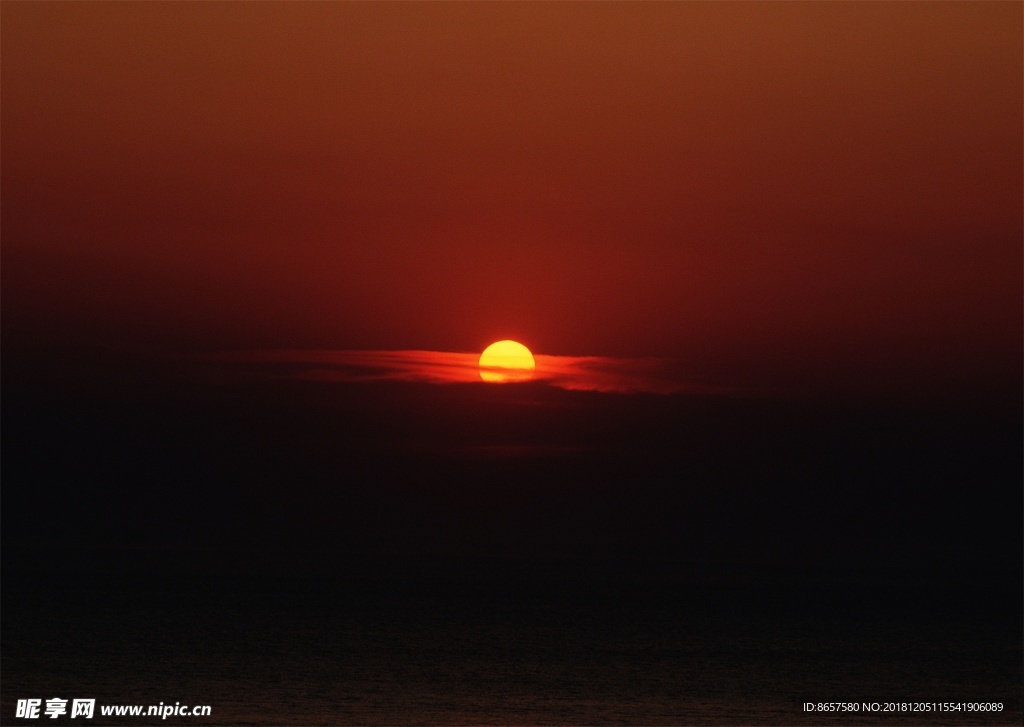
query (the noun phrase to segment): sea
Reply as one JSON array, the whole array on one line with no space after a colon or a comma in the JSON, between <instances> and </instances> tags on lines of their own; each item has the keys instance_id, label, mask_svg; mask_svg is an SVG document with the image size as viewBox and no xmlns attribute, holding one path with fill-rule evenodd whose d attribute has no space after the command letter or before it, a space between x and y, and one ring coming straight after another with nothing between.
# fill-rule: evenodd
<instances>
[{"instance_id":1,"label":"sea","mask_svg":"<svg viewBox=\"0 0 1024 727\"><path fill-rule=\"evenodd\" d=\"M1022 649L1020 595L1012 578L1003 588L991 574L951 579L927 569L794 568L760 565L613 560L329 555L299 552L83 551L39 549L4 553L1 724L366 725L785 725L789 724L1004 725L1021 724ZM18 700L96 699L94 717L18 718ZM208 716L116 716L100 714L102 706L210 706Z\"/></svg>"}]
</instances>

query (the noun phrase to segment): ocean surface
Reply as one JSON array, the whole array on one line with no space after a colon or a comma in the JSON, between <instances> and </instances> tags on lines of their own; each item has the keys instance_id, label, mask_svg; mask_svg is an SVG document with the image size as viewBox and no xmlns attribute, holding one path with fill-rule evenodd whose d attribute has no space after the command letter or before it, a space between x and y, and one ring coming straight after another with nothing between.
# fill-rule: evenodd
<instances>
[{"instance_id":1,"label":"ocean surface","mask_svg":"<svg viewBox=\"0 0 1024 727\"><path fill-rule=\"evenodd\" d=\"M608 376L625 370L603 365L586 391L537 381L511 386L438 382L434 357L397 352L385 360L384 381L325 380L324 363L343 379L359 368L331 353L294 362L195 363L198 369L46 357L13 361L15 386L5 386L0 619L0 724L285 725L1018 725L1022 722L1021 398L995 393L822 398L734 391L611 393ZM18 699L96 699L95 717L18 720ZM209 717L103 717L102 706L209 705ZM944 704L1002 704L996 712L934 711ZM856 712L805 711L805 703L848 703ZM933 705L932 711L883 711L904 705Z\"/></svg>"},{"instance_id":2,"label":"ocean surface","mask_svg":"<svg viewBox=\"0 0 1024 727\"><path fill-rule=\"evenodd\" d=\"M62 724L82 719L14 719L18 698L95 698L98 705L210 705L210 717L102 717L98 709L90 724L344 725L594 724L705 725L816 724L1019 724L1021 720L1022 644L1019 592L989 576L945 581L940 574L906 571L820 570L595 560L356 558L297 553L6 551L4 569L2 655L2 724ZM809 713L803 703L1002 702L1002 712Z\"/></svg>"}]
</instances>

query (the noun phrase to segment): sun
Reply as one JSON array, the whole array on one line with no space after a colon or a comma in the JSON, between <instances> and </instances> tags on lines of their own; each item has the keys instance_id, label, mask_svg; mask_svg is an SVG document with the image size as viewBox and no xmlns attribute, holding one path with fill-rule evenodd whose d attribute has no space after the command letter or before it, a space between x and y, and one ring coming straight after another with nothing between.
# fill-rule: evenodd
<instances>
[{"instance_id":1,"label":"sun","mask_svg":"<svg viewBox=\"0 0 1024 727\"><path fill-rule=\"evenodd\" d=\"M532 354L527 347L520 343L510 340L502 340L489 345L480 356L479 363L481 379L486 382L495 383L504 383L527 380L531 378L536 365Z\"/></svg>"}]
</instances>

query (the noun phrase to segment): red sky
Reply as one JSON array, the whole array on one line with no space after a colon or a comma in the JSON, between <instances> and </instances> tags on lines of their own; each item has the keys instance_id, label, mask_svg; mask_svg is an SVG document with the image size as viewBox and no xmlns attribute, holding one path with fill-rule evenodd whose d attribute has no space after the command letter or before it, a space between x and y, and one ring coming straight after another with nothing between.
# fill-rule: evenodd
<instances>
[{"instance_id":1,"label":"red sky","mask_svg":"<svg viewBox=\"0 0 1024 727\"><path fill-rule=\"evenodd\" d=\"M515 338L548 355L680 356L707 370L784 377L846 372L963 382L1020 375L1022 235L1023 6L1019 3L53 3L2 3L2 278L4 341L69 345L162 344L187 348L294 347L478 351L494 339Z\"/></svg>"}]
</instances>

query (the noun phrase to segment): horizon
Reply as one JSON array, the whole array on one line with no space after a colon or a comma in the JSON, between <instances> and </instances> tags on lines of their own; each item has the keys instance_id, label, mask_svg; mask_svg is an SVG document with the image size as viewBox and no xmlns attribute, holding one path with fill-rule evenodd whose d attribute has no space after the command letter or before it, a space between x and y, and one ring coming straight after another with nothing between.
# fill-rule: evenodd
<instances>
[{"instance_id":1,"label":"horizon","mask_svg":"<svg viewBox=\"0 0 1024 727\"><path fill-rule=\"evenodd\" d=\"M132 705L202 705L202 712L170 721L198 725L749 724L1019 725L1022 716L1024 440L1024 5L1019 2L0 3L0 303L2 378L2 724L42 721L132 715Z\"/></svg>"}]
</instances>

